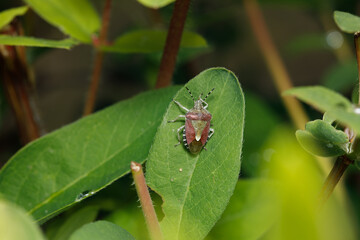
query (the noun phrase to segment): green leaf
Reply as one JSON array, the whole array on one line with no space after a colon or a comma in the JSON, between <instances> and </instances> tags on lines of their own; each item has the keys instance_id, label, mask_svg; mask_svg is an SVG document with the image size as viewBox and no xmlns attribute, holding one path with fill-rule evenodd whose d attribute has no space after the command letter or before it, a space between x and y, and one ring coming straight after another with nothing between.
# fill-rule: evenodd
<instances>
[{"instance_id":1,"label":"green leaf","mask_svg":"<svg viewBox=\"0 0 360 240\"><path fill-rule=\"evenodd\" d=\"M338 11L334 11L334 19L339 28L343 31L349 33L354 33L360 31L360 17L353 15L349 13Z\"/></svg>"},{"instance_id":2,"label":"green leaf","mask_svg":"<svg viewBox=\"0 0 360 240\"><path fill-rule=\"evenodd\" d=\"M347 135L343 131L335 129L331 124L322 120L316 120L307 123L305 127L305 131L300 130L296 132L296 136L301 146L306 150L311 153L315 155L326 157L335 156L345 155L348 151L349 140Z\"/></svg>"},{"instance_id":3,"label":"green leaf","mask_svg":"<svg viewBox=\"0 0 360 240\"><path fill-rule=\"evenodd\" d=\"M13 204L3 200L0 200L0 239L13 240L43 240L45 239L42 234L39 227L35 224L33 220L28 216L24 210L20 208Z\"/></svg>"},{"instance_id":4,"label":"green leaf","mask_svg":"<svg viewBox=\"0 0 360 240\"><path fill-rule=\"evenodd\" d=\"M116 39L113 45L107 46L102 47L102 50L110 52L125 53L144 53L159 52L163 51L164 46L166 41L167 31L155 30L140 30L128 33ZM203 48L207 47L206 40L198 34L191 32L186 32L186 30L183 34L180 47L185 48Z\"/></svg>"},{"instance_id":5,"label":"green leaf","mask_svg":"<svg viewBox=\"0 0 360 240\"><path fill-rule=\"evenodd\" d=\"M20 16L25 14L27 12L28 8L27 6L21 6L23 7L19 7L10 9L0 12L0 30L5 26L9 24L16 16Z\"/></svg>"},{"instance_id":6,"label":"green leaf","mask_svg":"<svg viewBox=\"0 0 360 240\"><path fill-rule=\"evenodd\" d=\"M104 221L96 221L98 222L90 223L85 225L74 233L70 238L69 240L104 240L102 239L111 240L135 240L135 238L131 236L132 235L119 226L110 222Z\"/></svg>"},{"instance_id":7,"label":"green leaf","mask_svg":"<svg viewBox=\"0 0 360 240\"><path fill-rule=\"evenodd\" d=\"M147 7L157 9L165 6L175 1L176 0L138 0L138 2Z\"/></svg>"},{"instance_id":8,"label":"green leaf","mask_svg":"<svg viewBox=\"0 0 360 240\"><path fill-rule=\"evenodd\" d=\"M305 129L311 133L314 137L320 140L330 142L334 144L342 144L350 142L347 136L343 131L335 129L332 125L324 121L320 120L313 120L315 121L308 122L305 127Z\"/></svg>"},{"instance_id":9,"label":"green leaf","mask_svg":"<svg viewBox=\"0 0 360 240\"><path fill-rule=\"evenodd\" d=\"M90 223L95 220L99 210L100 209L96 206L87 206L78 210L70 215L70 216L62 225L57 231L55 235L50 239L55 240L66 240L78 229L84 225L88 223Z\"/></svg>"},{"instance_id":10,"label":"green leaf","mask_svg":"<svg viewBox=\"0 0 360 240\"><path fill-rule=\"evenodd\" d=\"M229 204L221 218L212 230L209 235L211 239L232 239L251 240L260 239L270 228L274 224L279 207L276 200L276 189L274 184L272 181L261 179L254 179L252 180L240 180L237 184L234 194L231 198Z\"/></svg>"},{"instance_id":11,"label":"green leaf","mask_svg":"<svg viewBox=\"0 0 360 240\"><path fill-rule=\"evenodd\" d=\"M162 207L165 216L161 222L161 227L165 239L203 239L221 215L227 204L237 182L239 174L244 122L244 97L238 81L234 74L225 68L213 68L202 72L186 85L192 92L194 96L198 96L202 93L206 93L214 87L214 92L207 98L208 108L213 117L212 122L215 132L206 145L207 151L203 150L197 155L192 154L183 146L173 147L177 142L177 135L176 131L184 122L169 123L166 121L171 120L184 113L176 104L171 103L159 128L147 162L147 181L149 186L161 196L164 201ZM191 108L194 104L186 89L182 88L174 98L186 107Z\"/></svg>"},{"instance_id":12,"label":"green leaf","mask_svg":"<svg viewBox=\"0 0 360 240\"><path fill-rule=\"evenodd\" d=\"M310 105L311 105L321 111L324 112L337 108L342 107L349 110L352 106L351 102L341 95L331 90L321 86L310 86L308 87L298 87L290 89L284 92L284 95L291 95L296 97Z\"/></svg>"},{"instance_id":13,"label":"green leaf","mask_svg":"<svg viewBox=\"0 0 360 240\"><path fill-rule=\"evenodd\" d=\"M0 35L0 44L2 45L19 46L38 47L42 47L57 48L69 49L78 43L77 41L73 39L55 40L51 40L36 38L30 37L18 36Z\"/></svg>"},{"instance_id":14,"label":"green leaf","mask_svg":"<svg viewBox=\"0 0 360 240\"><path fill-rule=\"evenodd\" d=\"M308 131L302 130L297 130L296 133L296 137L301 146L307 151L312 154L319 156L325 157L340 156L346 154L346 151L341 147L337 145L330 143L327 141L323 141L319 139L318 139Z\"/></svg>"},{"instance_id":15,"label":"green leaf","mask_svg":"<svg viewBox=\"0 0 360 240\"><path fill-rule=\"evenodd\" d=\"M352 112L343 110L344 109L336 109L329 111L329 115L334 118L341 123L355 130L355 132L360 133L360 115L356 113L353 110Z\"/></svg>"},{"instance_id":16,"label":"green leaf","mask_svg":"<svg viewBox=\"0 0 360 240\"><path fill-rule=\"evenodd\" d=\"M74 38L82 42L87 43L91 43L91 36L99 30L100 26L100 20L98 15L93 7L88 0L45 0L47 1L39 0L23 0L27 3L43 18L48 22L53 25L59 28L60 30Z\"/></svg>"},{"instance_id":17,"label":"green leaf","mask_svg":"<svg viewBox=\"0 0 360 240\"><path fill-rule=\"evenodd\" d=\"M125 101L121 102L51 133L29 144L14 155L0 171L0 192L8 199L23 207L38 220L44 219L56 214L64 208L90 196L130 171L130 161L143 162L147 156L157 128L167 107L178 87L170 88L147 92Z\"/></svg>"}]
</instances>

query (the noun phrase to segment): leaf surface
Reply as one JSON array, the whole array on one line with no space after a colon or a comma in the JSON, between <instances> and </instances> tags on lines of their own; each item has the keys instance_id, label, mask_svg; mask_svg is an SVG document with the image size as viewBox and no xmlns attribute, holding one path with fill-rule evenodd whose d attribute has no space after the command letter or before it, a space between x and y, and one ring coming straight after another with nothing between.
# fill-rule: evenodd
<instances>
[{"instance_id":1,"label":"leaf surface","mask_svg":"<svg viewBox=\"0 0 360 240\"><path fill-rule=\"evenodd\" d=\"M334 19L339 28L343 31L349 33L354 33L358 31L360 31L360 17L354 15L349 13L338 11L334 11Z\"/></svg>"},{"instance_id":2,"label":"leaf surface","mask_svg":"<svg viewBox=\"0 0 360 240\"><path fill-rule=\"evenodd\" d=\"M147 7L157 9L165 6L175 1L176 0L138 0L138 2L139 2L143 5Z\"/></svg>"},{"instance_id":3,"label":"leaf surface","mask_svg":"<svg viewBox=\"0 0 360 240\"><path fill-rule=\"evenodd\" d=\"M206 93L215 88L214 92L207 98L208 108L213 117L212 122L215 132L206 145L207 151L203 149L198 155L193 155L182 145L174 147L177 142L177 135L176 131L184 122L180 121L171 124L166 121L174 119L179 115L184 113L176 104L171 103L159 128L147 162L147 184L160 195L164 201L162 207L165 216L161 222L161 226L165 239L200 239L204 238L222 214L232 194L238 179L243 135L245 103L243 93L238 81L234 74L225 68L213 68L202 72L186 85L191 91L195 97ZM174 98L186 107L191 108L194 104L186 89L182 88Z\"/></svg>"},{"instance_id":4,"label":"leaf surface","mask_svg":"<svg viewBox=\"0 0 360 240\"><path fill-rule=\"evenodd\" d=\"M88 117L84 117L76 122L51 133L29 144L16 153L0 171L0 193L9 200L16 203L24 208L38 220L44 219L56 214L64 208L90 196L130 171L130 161L143 162L147 156L157 128L170 101L179 88L172 87L170 88L147 92L109 107Z\"/></svg>"},{"instance_id":5,"label":"leaf surface","mask_svg":"<svg viewBox=\"0 0 360 240\"><path fill-rule=\"evenodd\" d=\"M63 32L80 41L86 43L91 43L91 36L99 30L100 26L100 20L98 15L95 10L91 4L88 0L45 0L47 1L39 0L24 0L36 12L49 23L59 28Z\"/></svg>"},{"instance_id":6,"label":"leaf surface","mask_svg":"<svg viewBox=\"0 0 360 240\"><path fill-rule=\"evenodd\" d=\"M307 87L296 87L288 90L284 92L284 95L291 95L296 97L310 105L323 112L335 109L341 107L345 109L348 109L352 107L352 105L350 101L341 95L332 90L326 88L321 86L311 86Z\"/></svg>"},{"instance_id":7,"label":"leaf surface","mask_svg":"<svg viewBox=\"0 0 360 240\"><path fill-rule=\"evenodd\" d=\"M35 224L32 218L28 216L24 210L13 204L8 202L1 199L0 202L0 239L9 240L43 240L45 239L41 232L39 227Z\"/></svg>"},{"instance_id":8,"label":"leaf surface","mask_svg":"<svg viewBox=\"0 0 360 240\"><path fill-rule=\"evenodd\" d=\"M237 184L234 194L231 198L229 204L221 218L217 223L209 235L211 239L230 239L253 240L260 239L268 231L275 221L275 217L278 212L279 206L276 196L276 185L271 180L257 179L250 180L240 180Z\"/></svg>"},{"instance_id":9,"label":"leaf surface","mask_svg":"<svg viewBox=\"0 0 360 240\"><path fill-rule=\"evenodd\" d=\"M111 240L135 240L135 238L131 236L132 235L119 226L110 222L104 221L98 221L96 222L87 224L82 227L78 230L71 236L69 240L104 240L102 239Z\"/></svg>"},{"instance_id":10,"label":"leaf surface","mask_svg":"<svg viewBox=\"0 0 360 240\"><path fill-rule=\"evenodd\" d=\"M1 45L20 46L37 47L41 47L58 48L69 49L74 46L78 42L72 39L54 40L43 39L37 38L21 36L18 36L0 35L0 43Z\"/></svg>"},{"instance_id":11,"label":"leaf surface","mask_svg":"<svg viewBox=\"0 0 360 240\"><path fill-rule=\"evenodd\" d=\"M167 35L167 31L155 30L138 30L123 35L116 39L113 45L101 47L104 51L122 53L144 53L159 52L163 50L165 43ZM198 34L191 32L184 31L181 42L180 47L185 48L203 48L207 47L206 41L203 37Z\"/></svg>"},{"instance_id":12,"label":"leaf surface","mask_svg":"<svg viewBox=\"0 0 360 240\"><path fill-rule=\"evenodd\" d=\"M27 6L21 6L23 7L19 7L10 9L0 12L0 30L5 26L9 24L16 16L20 16L25 14L27 12L28 8Z\"/></svg>"}]
</instances>

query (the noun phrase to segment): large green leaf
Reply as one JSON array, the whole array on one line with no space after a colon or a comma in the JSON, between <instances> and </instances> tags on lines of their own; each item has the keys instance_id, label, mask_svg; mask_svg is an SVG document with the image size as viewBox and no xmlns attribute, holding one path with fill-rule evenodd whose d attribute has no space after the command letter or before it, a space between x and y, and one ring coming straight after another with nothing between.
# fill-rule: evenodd
<instances>
[{"instance_id":1,"label":"large green leaf","mask_svg":"<svg viewBox=\"0 0 360 240\"><path fill-rule=\"evenodd\" d=\"M76 44L78 42L72 39L56 40L41 39L32 37L18 36L0 35L0 44L3 45L19 46L38 47L43 47L58 48L69 49Z\"/></svg>"},{"instance_id":2,"label":"large green leaf","mask_svg":"<svg viewBox=\"0 0 360 240\"><path fill-rule=\"evenodd\" d=\"M277 191L276 190L276 186L273 181L262 179L253 179L251 180L240 180L237 184L234 194L231 199L227 208L221 218L209 234L209 239L230 239L253 240L261 238L270 228L274 224L277 214L279 211L279 204L276 198Z\"/></svg>"},{"instance_id":3,"label":"large green leaf","mask_svg":"<svg viewBox=\"0 0 360 240\"><path fill-rule=\"evenodd\" d=\"M135 238L131 236L132 235L119 226L110 222L104 221L96 221L98 222L90 223L85 225L74 233L69 239L70 240L105 240L103 239L110 240L135 240Z\"/></svg>"},{"instance_id":4,"label":"large green leaf","mask_svg":"<svg viewBox=\"0 0 360 240\"><path fill-rule=\"evenodd\" d=\"M10 9L0 12L0 30L5 26L11 22L16 16L20 16L25 14L27 12L28 8L27 6L21 6L23 7L19 7Z\"/></svg>"},{"instance_id":5,"label":"large green leaf","mask_svg":"<svg viewBox=\"0 0 360 240\"><path fill-rule=\"evenodd\" d=\"M43 18L48 22L53 25L57 27L62 31L67 34L81 41L81 42L90 43L91 41L91 36L99 30L100 26L100 20L95 10L88 0L45 0L47 1L39 0L23 0L27 3Z\"/></svg>"},{"instance_id":6,"label":"large green leaf","mask_svg":"<svg viewBox=\"0 0 360 240\"><path fill-rule=\"evenodd\" d=\"M27 145L13 156L0 172L0 192L8 199L23 207L38 220L46 218L58 212L65 207L73 204L93 194L120 177L129 172L130 161L143 162L147 156L157 128L172 97L179 88L173 87L165 89L144 93L133 98L119 103L49 134Z\"/></svg>"},{"instance_id":7,"label":"large green leaf","mask_svg":"<svg viewBox=\"0 0 360 240\"><path fill-rule=\"evenodd\" d=\"M352 106L351 102L341 95L331 90L321 86L310 86L306 87L296 87L288 90L284 92L284 95L291 95L296 97L310 105L311 105L319 110L324 112L335 109L340 107L346 109L350 109Z\"/></svg>"},{"instance_id":8,"label":"large green leaf","mask_svg":"<svg viewBox=\"0 0 360 240\"><path fill-rule=\"evenodd\" d=\"M166 41L167 31L155 30L138 30L123 35L116 39L113 45L101 47L105 51L111 52L126 53L144 53L159 52L163 50ZM207 47L206 41L203 37L198 34L191 32L187 32L185 31L182 36L181 44L180 47L185 48L203 48Z\"/></svg>"},{"instance_id":9,"label":"large green leaf","mask_svg":"<svg viewBox=\"0 0 360 240\"><path fill-rule=\"evenodd\" d=\"M349 13L338 11L334 11L334 19L339 28L343 31L349 33L354 33L360 31L360 17L353 15Z\"/></svg>"},{"instance_id":10,"label":"large green leaf","mask_svg":"<svg viewBox=\"0 0 360 240\"><path fill-rule=\"evenodd\" d=\"M24 210L18 207L13 204L3 200L0 200L0 239L9 240L43 240L45 239L42 234L38 226L34 222L26 213Z\"/></svg>"},{"instance_id":11,"label":"large green leaf","mask_svg":"<svg viewBox=\"0 0 360 240\"><path fill-rule=\"evenodd\" d=\"M147 184L160 195L164 201L162 207L165 216L161 222L161 227L165 239L203 239L221 215L227 204L236 184L239 174L244 122L244 97L238 81L234 74L225 68L212 68L201 73L193 79L186 85L196 97L214 88L214 92L207 98L208 108L213 117L212 122L215 132L206 145L207 151L203 149L198 155L193 155L183 146L173 147L177 142L177 135L176 130L185 122L168 123L167 121L173 119L180 114L184 114L176 104L171 103L159 128L147 162ZM191 108L194 104L187 90L183 87L174 98L186 107Z\"/></svg>"},{"instance_id":12,"label":"large green leaf","mask_svg":"<svg viewBox=\"0 0 360 240\"><path fill-rule=\"evenodd\" d=\"M175 1L176 0L138 0L138 2L139 2L145 6L150 8L154 8L155 9L163 7Z\"/></svg>"}]
</instances>

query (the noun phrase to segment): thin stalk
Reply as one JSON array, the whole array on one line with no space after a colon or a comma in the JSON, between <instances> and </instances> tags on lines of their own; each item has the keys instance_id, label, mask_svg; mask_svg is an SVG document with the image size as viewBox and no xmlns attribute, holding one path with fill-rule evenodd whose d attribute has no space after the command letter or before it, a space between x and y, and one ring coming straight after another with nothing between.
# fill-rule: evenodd
<instances>
[{"instance_id":1,"label":"thin stalk","mask_svg":"<svg viewBox=\"0 0 360 240\"><path fill-rule=\"evenodd\" d=\"M251 26L266 62L266 63L274 81L276 88L281 96L282 92L293 87L293 86L288 73L282 60L271 38L265 23L264 19L257 1L253 0L244 0L244 7L250 21ZM282 99L295 126L300 129L303 129L308 119L302 107L299 102L293 97L287 96L283 96Z\"/></svg>"},{"instance_id":2,"label":"thin stalk","mask_svg":"<svg viewBox=\"0 0 360 240\"><path fill-rule=\"evenodd\" d=\"M332 194L336 186L340 180L348 166L354 162L345 156L341 156L339 157L338 157L330 173L326 179L324 184L321 190L319 197L320 206L322 206Z\"/></svg>"},{"instance_id":3,"label":"thin stalk","mask_svg":"<svg viewBox=\"0 0 360 240\"><path fill-rule=\"evenodd\" d=\"M176 0L174 7L172 16L164 49L162 57L158 76L156 84L156 88L160 88L165 87L170 85L174 70L175 69L176 59L180 45L183 31L190 3L190 0Z\"/></svg>"},{"instance_id":4,"label":"thin stalk","mask_svg":"<svg viewBox=\"0 0 360 240\"><path fill-rule=\"evenodd\" d=\"M150 236L151 240L163 240L162 235L157 217L152 202L146 183L141 164L135 162L131 162L131 170L133 177L137 193L139 197L144 216L145 220Z\"/></svg>"},{"instance_id":5,"label":"thin stalk","mask_svg":"<svg viewBox=\"0 0 360 240\"><path fill-rule=\"evenodd\" d=\"M259 45L267 66L272 76L272 78L279 94L280 95L294 125L299 129L303 129L308 119L307 115L298 100L290 96L282 96L282 93L286 90L293 87L290 77L280 56L273 42L266 26L265 21L259 6L256 0L244 0L245 11L248 17L256 39ZM330 165L325 161L319 158L318 163L324 173L330 172Z\"/></svg>"},{"instance_id":6,"label":"thin stalk","mask_svg":"<svg viewBox=\"0 0 360 240\"><path fill-rule=\"evenodd\" d=\"M100 78L102 70L102 66L103 60L104 55L102 51L98 49L96 49L95 59L94 66L91 78L91 82L89 88L87 98L84 109L83 116L84 116L88 115L92 113L94 109ZM107 40L107 36L110 18L111 6L111 1L113 0L106 0L103 12L102 21L102 25L100 35L98 41L98 45L102 46L100 45L106 44ZM96 48L99 46L95 46Z\"/></svg>"},{"instance_id":7,"label":"thin stalk","mask_svg":"<svg viewBox=\"0 0 360 240\"><path fill-rule=\"evenodd\" d=\"M360 104L360 51L359 44L360 44L359 42L360 32L356 32L354 35L354 41L356 50L356 54L358 69L358 73L359 89L359 95L358 100L359 106Z\"/></svg>"}]
</instances>

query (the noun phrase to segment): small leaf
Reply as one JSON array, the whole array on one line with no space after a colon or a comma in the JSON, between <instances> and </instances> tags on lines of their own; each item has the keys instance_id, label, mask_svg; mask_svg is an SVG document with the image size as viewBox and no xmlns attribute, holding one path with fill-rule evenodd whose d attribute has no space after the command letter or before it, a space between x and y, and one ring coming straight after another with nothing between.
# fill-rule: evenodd
<instances>
[{"instance_id":1,"label":"small leaf","mask_svg":"<svg viewBox=\"0 0 360 240\"><path fill-rule=\"evenodd\" d=\"M312 154L319 156L325 157L340 156L346 154L346 151L342 148L337 145L324 141L318 139L313 136L309 131L301 130L297 130L296 133L296 137L301 146L307 151Z\"/></svg>"},{"instance_id":2,"label":"small leaf","mask_svg":"<svg viewBox=\"0 0 360 240\"><path fill-rule=\"evenodd\" d=\"M339 28L343 31L349 33L354 33L360 31L360 17L353 15L349 13L338 11L334 11L334 19Z\"/></svg>"},{"instance_id":3,"label":"small leaf","mask_svg":"<svg viewBox=\"0 0 360 240\"><path fill-rule=\"evenodd\" d=\"M149 186L161 196L164 202L162 206L164 217L160 224L165 239L200 239L204 238L222 214L236 185L239 174L244 122L244 97L238 81L234 74L225 68L213 68L204 71L188 82L187 86L192 92L194 96L199 96L201 92L205 94L215 87L214 92L207 98L208 108L213 117L212 122L215 132L206 145L207 151L203 150L197 155L192 154L183 146L173 147L177 142L177 135L176 130L185 122L167 123L184 112L175 104L171 103L159 128L149 155L147 163L147 181ZM191 108L194 103L186 89L182 88L174 98L186 107Z\"/></svg>"},{"instance_id":4,"label":"small leaf","mask_svg":"<svg viewBox=\"0 0 360 240\"><path fill-rule=\"evenodd\" d=\"M304 128L308 131L316 138L323 141L327 141L334 144L344 144L349 142L349 140L347 136L343 131L335 129L332 125L324 121L320 120L313 120L315 121L308 122Z\"/></svg>"},{"instance_id":5,"label":"small leaf","mask_svg":"<svg viewBox=\"0 0 360 240\"><path fill-rule=\"evenodd\" d=\"M352 111L353 112L342 110L344 109L336 109L329 111L329 113L328 113L331 117L336 119L338 121L346 126L351 128L357 132L358 133L360 133L360 115Z\"/></svg>"},{"instance_id":6,"label":"small leaf","mask_svg":"<svg viewBox=\"0 0 360 240\"><path fill-rule=\"evenodd\" d=\"M96 222L87 224L82 227L78 230L71 236L69 240L104 240L102 239L111 240L135 240L135 238L131 236L132 235L119 226L110 222L104 221L98 221Z\"/></svg>"},{"instance_id":7,"label":"small leaf","mask_svg":"<svg viewBox=\"0 0 360 240\"><path fill-rule=\"evenodd\" d=\"M167 33L166 31L156 30L140 30L125 34L115 40L114 44L110 46L106 46L102 47L102 50L110 52L125 53L144 53L159 52L163 51L166 39ZM207 47L206 39L195 33L185 31L183 34L180 47L185 48L203 48Z\"/></svg>"},{"instance_id":8,"label":"small leaf","mask_svg":"<svg viewBox=\"0 0 360 240\"><path fill-rule=\"evenodd\" d=\"M271 180L255 179L250 180L240 180L237 184L236 188L227 208L221 218L209 234L212 239L239 239L243 240L260 239L271 227L274 223L279 210L278 202L276 198L277 191L275 184Z\"/></svg>"},{"instance_id":9,"label":"small leaf","mask_svg":"<svg viewBox=\"0 0 360 240\"><path fill-rule=\"evenodd\" d=\"M53 25L59 28L63 32L80 41L86 43L91 43L91 36L99 30L100 26L100 20L98 15L93 7L88 0L45 0L47 1L39 0L23 0L27 3L43 18L48 22Z\"/></svg>"},{"instance_id":10,"label":"small leaf","mask_svg":"<svg viewBox=\"0 0 360 240\"><path fill-rule=\"evenodd\" d=\"M38 47L42 47L57 48L69 49L78 43L77 41L69 38L70 39L58 40L52 40L44 39L29 37L18 36L0 35L0 44L2 45L19 46Z\"/></svg>"},{"instance_id":11,"label":"small leaf","mask_svg":"<svg viewBox=\"0 0 360 240\"><path fill-rule=\"evenodd\" d=\"M9 24L16 16L20 16L25 14L27 12L28 8L27 6L21 6L23 7L19 7L10 9L0 12L0 30L5 26Z\"/></svg>"},{"instance_id":12,"label":"small leaf","mask_svg":"<svg viewBox=\"0 0 360 240\"><path fill-rule=\"evenodd\" d=\"M130 168L130 161L143 162L147 156L157 128L170 101L179 88L170 88L147 92L125 101L121 102L51 133L27 145L15 154L0 171L0 192L8 199L23 207L39 221L58 213L64 208L92 195L128 172Z\"/></svg>"},{"instance_id":13,"label":"small leaf","mask_svg":"<svg viewBox=\"0 0 360 240\"><path fill-rule=\"evenodd\" d=\"M342 107L345 109L350 109L352 106L351 102L341 95L331 90L324 87L318 86L310 86L308 87L296 87L288 90L284 92L284 95L291 95L296 97L310 105L311 105L321 111L324 112L337 108Z\"/></svg>"},{"instance_id":14,"label":"small leaf","mask_svg":"<svg viewBox=\"0 0 360 240\"><path fill-rule=\"evenodd\" d=\"M9 240L43 240L45 239L42 234L39 227L35 224L33 220L27 215L25 211L13 204L0 199L0 239Z\"/></svg>"},{"instance_id":15,"label":"small leaf","mask_svg":"<svg viewBox=\"0 0 360 240\"><path fill-rule=\"evenodd\" d=\"M175 1L176 0L138 0L138 2L147 7L157 9L165 6Z\"/></svg>"}]
</instances>

